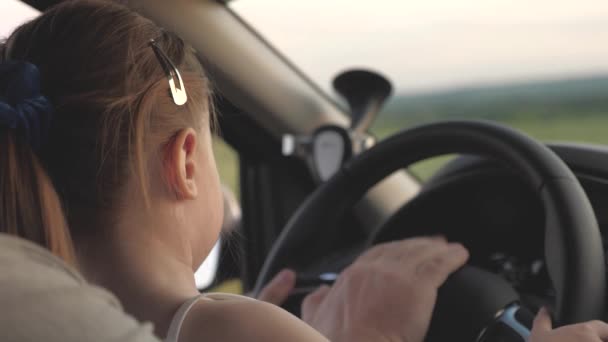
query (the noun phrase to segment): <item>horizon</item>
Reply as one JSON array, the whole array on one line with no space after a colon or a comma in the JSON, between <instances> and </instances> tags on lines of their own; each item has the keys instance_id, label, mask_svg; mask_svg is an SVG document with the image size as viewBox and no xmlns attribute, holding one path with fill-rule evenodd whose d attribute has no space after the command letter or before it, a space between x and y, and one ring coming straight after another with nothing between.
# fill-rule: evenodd
<instances>
[{"instance_id":1,"label":"horizon","mask_svg":"<svg viewBox=\"0 0 608 342\"><path fill-rule=\"evenodd\" d=\"M549 84L565 82L587 81L599 79L608 80L608 72L602 72L598 73L579 73L567 75L548 76L536 78L509 79L509 80L466 83L462 83L454 86L448 86L444 88L440 87L410 91L401 91L398 89L393 89L393 96L411 96L413 97L431 95L439 95L448 93L473 90L472 91L488 88L515 87L539 84ZM607 90L607 98L608 96L608 88Z\"/></svg>"}]
</instances>

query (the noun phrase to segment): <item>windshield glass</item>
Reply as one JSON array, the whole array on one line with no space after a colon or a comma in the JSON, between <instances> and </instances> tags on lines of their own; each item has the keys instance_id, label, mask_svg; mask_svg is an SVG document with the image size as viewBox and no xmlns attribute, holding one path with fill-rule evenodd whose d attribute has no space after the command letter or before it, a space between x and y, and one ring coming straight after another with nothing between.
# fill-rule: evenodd
<instances>
[{"instance_id":1,"label":"windshield glass","mask_svg":"<svg viewBox=\"0 0 608 342\"><path fill-rule=\"evenodd\" d=\"M323 89L336 98L331 86L331 79L339 72L352 67L365 67L381 72L393 82L395 92L375 124L374 132L382 137L413 124L448 118L471 118L497 120L521 129L542 140L563 140L608 144L608 20L608 6L605 0L562 1L558 0L496 0L356 1L241 0L231 2L232 8Z\"/></svg>"}]
</instances>

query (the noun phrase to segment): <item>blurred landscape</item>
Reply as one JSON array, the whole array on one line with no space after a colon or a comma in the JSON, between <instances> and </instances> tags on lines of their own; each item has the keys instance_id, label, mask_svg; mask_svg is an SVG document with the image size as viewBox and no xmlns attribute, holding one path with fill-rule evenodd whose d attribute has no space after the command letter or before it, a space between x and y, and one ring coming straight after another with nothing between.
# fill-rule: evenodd
<instances>
[{"instance_id":1,"label":"blurred landscape","mask_svg":"<svg viewBox=\"0 0 608 342\"><path fill-rule=\"evenodd\" d=\"M608 144L608 75L495 85L479 86L415 95L396 95L386 106L372 129L373 133L382 138L417 124L450 119L482 119L500 122L521 130L544 142L561 141L601 144ZM449 158L441 157L414 165L411 170L422 179L426 179Z\"/></svg>"},{"instance_id":2,"label":"blurred landscape","mask_svg":"<svg viewBox=\"0 0 608 342\"><path fill-rule=\"evenodd\" d=\"M608 75L495 85L480 86L413 95L403 95L397 94L388 102L372 128L372 132L379 138L383 138L413 125L448 119L480 119L497 121L521 130L542 141L567 141L600 144L608 144ZM235 190L238 183L238 160L230 148L221 143L216 143L217 160L223 182ZM411 170L421 179L426 179L450 157L440 157L414 165Z\"/></svg>"}]
</instances>

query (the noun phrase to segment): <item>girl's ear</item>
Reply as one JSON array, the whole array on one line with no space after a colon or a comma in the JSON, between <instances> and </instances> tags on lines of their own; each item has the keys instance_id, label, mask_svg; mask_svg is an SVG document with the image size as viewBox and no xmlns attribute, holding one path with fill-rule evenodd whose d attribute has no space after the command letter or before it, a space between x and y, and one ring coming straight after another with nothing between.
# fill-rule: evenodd
<instances>
[{"instance_id":1,"label":"girl's ear","mask_svg":"<svg viewBox=\"0 0 608 342\"><path fill-rule=\"evenodd\" d=\"M163 166L163 170L167 184L169 190L174 192L177 198L187 200L196 198L198 194L198 188L196 183L197 161L196 155L198 146L198 137L196 131L191 128L186 128L178 132L167 146L165 152L165 156Z\"/></svg>"}]
</instances>

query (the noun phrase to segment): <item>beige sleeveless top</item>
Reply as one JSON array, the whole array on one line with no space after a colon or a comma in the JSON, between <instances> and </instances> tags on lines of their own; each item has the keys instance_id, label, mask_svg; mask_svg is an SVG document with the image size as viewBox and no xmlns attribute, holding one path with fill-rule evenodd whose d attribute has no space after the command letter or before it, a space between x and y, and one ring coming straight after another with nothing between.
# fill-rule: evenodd
<instances>
[{"instance_id":1,"label":"beige sleeveless top","mask_svg":"<svg viewBox=\"0 0 608 342\"><path fill-rule=\"evenodd\" d=\"M254 300L248 297L233 294L221 293L207 293L194 297L182 304L175 314L170 325L165 342L178 342L179 338L180 331L184 321L192 307L200 300Z\"/></svg>"},{"instance_id":2,"label":"beige sleeveless top","mask_svg":"<svg viewBox=\"0 0 608 342\"><path fill-rule=\"evenodd\" d=\"M80 274L46 250L30 242L0 233L0 341L31 342L37 341L54 342L72 342L95 341L129 342L160 341L153 335L151 324L141 324L123 312L118 300L110 293L100 288L87 284Z\"/></svg>"}]
</instances>

